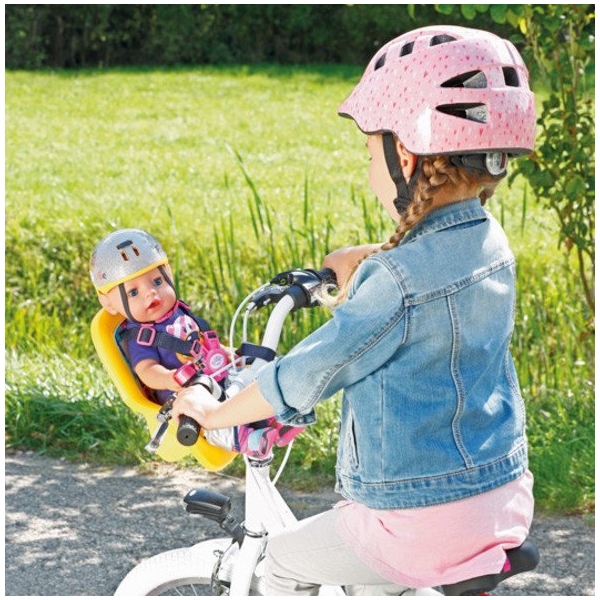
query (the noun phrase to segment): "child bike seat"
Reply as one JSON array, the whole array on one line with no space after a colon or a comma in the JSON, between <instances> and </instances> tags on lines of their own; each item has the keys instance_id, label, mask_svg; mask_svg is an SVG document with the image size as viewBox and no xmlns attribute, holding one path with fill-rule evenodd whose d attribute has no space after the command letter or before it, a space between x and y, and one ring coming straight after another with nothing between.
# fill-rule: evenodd
<instances>
[{"instance_id":1,"label":"child bike seat","mask_svg":"<svg viewBox=\"0 0 600 600\"><path fill-rule=\"evenodd\" d=\"M506 551L507 558L503 571L497 574L486 575L455 583L441 586L444 596L471 596L483 594L492 590L502 581L516 574L532 570L536 567L539 561L539 553L537 548L533 542L528 539L520 546Z\"/></svg>"},{"instance_id":2,"label":"child bike seat","mask_svg":"<svg viewBox=\"0 0 600 600\"><path fill-rule=\"evenodd\" d=\"M149 399L140 382L131 369L117 339L118 329L124 318L118 315L112 315L102 308L95 316L91 324L91 335L97 353L105 370L108 374L125 404L136 413L144 417L151 436L159 424L156 416L161 406ZM231 462L238 454L209 444L201 435L193 446L184 446L177 441L177 424L171 421L162 442L157 450L157 454L166 462L175 462L189 455L197 459L199 463L209 471L219 471Z\"/></svg>"}]
</instances>

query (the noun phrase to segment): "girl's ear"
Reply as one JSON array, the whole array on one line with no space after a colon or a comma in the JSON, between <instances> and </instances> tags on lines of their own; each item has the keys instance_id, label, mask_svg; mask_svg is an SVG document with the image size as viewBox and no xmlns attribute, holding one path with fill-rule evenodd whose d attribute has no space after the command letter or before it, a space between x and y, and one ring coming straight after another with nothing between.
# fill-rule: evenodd
<instances>
[{"instance_id":1,"label":"girl's ear","mask_svg":"<svg viewBox=\"0 0 600 600\"><path fill-rule=\"evenodd\" d=\"M114 315L121 314L119 309L108 295L104 294L98 293L98 298L102 306L109 314Z\"/></svg>"},{"instance_id":2,"label":"girl's ear","mask_svg":"<svg viewBox=\"0 0 600 600\"><path fill-rule=\"evenodd\" d=\"M408 182L412 176L416 168L418 157L406 149L397 138L395 141L396 145L396 149L399 159L401 169L405 179Z\"/></svg>"}]
</instances>

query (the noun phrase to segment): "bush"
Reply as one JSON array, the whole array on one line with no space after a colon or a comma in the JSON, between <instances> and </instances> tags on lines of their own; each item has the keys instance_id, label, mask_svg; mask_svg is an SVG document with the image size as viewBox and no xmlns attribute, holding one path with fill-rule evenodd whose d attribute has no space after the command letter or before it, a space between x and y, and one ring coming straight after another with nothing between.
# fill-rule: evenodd
<instances>
[{"instance_id":1,"label":"bush","mask_svg":"<svg viewBox=\"0 0 600 600\"><path fill-rule=\"evenodd\" d=\"M70 4L30 5L8 4L5 8L5 65L11 69L100 67L133 65L252 64L271 62L285 64L315 64L320 63L365 64L379 45L405 31L440 20L432 5L421 5L418 12L406 5L323 5L315 4L183 5L153 5L121 4L104 5ZM479 25L501 31L503 26L496 24L486 14L479 14ZM460 23L466 21L462 14L444 16L445 23Z\"/></svg>"}]
</instances>

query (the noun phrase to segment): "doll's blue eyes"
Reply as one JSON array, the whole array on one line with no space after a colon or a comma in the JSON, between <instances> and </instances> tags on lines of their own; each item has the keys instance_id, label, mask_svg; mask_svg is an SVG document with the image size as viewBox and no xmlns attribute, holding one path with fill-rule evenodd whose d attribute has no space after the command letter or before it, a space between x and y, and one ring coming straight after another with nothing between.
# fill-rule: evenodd
<instances>
[{"instance_id":1,"label":"doll's blue eyes","mask_svg":"<svg viewBox=\"0 0 600 600\"><path fill-rule=\"evenodd\" d=\"M134 288L127 291L127 295L132 298L138 296L139 292L137 288ZM163 284L163 278L161 277L157 277L152 282L155 287L158 287Z\"/></svg>"}]
</instances>

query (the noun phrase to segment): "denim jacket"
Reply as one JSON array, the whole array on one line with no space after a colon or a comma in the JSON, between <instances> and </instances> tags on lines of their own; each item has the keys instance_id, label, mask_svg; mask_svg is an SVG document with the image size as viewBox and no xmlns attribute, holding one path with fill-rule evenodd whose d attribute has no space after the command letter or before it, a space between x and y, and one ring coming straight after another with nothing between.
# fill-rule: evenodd
<instances>
[{"instance_id":1,"label":"denim jacket","mask_svg":"<svg viewBox=\"0 0 600 600\"><path fill-rule=\"evenodd\" d=\"M375 509L393 509L426 506L454 501L494 489L522 475L527 467L524 407L509 347L514 323L515 285L514 258L500 224L482 208L479 200L467 200L435 210L409 232L397 248L368 257L357 270L347 301L335 310L332 318L289 352L263 368L258 377L259 389L273 406L279 420L294 424L314 423L314 405L343 389L340 436L337 460L337 489L343 496Z\"/></svg>"}]
</instances>

